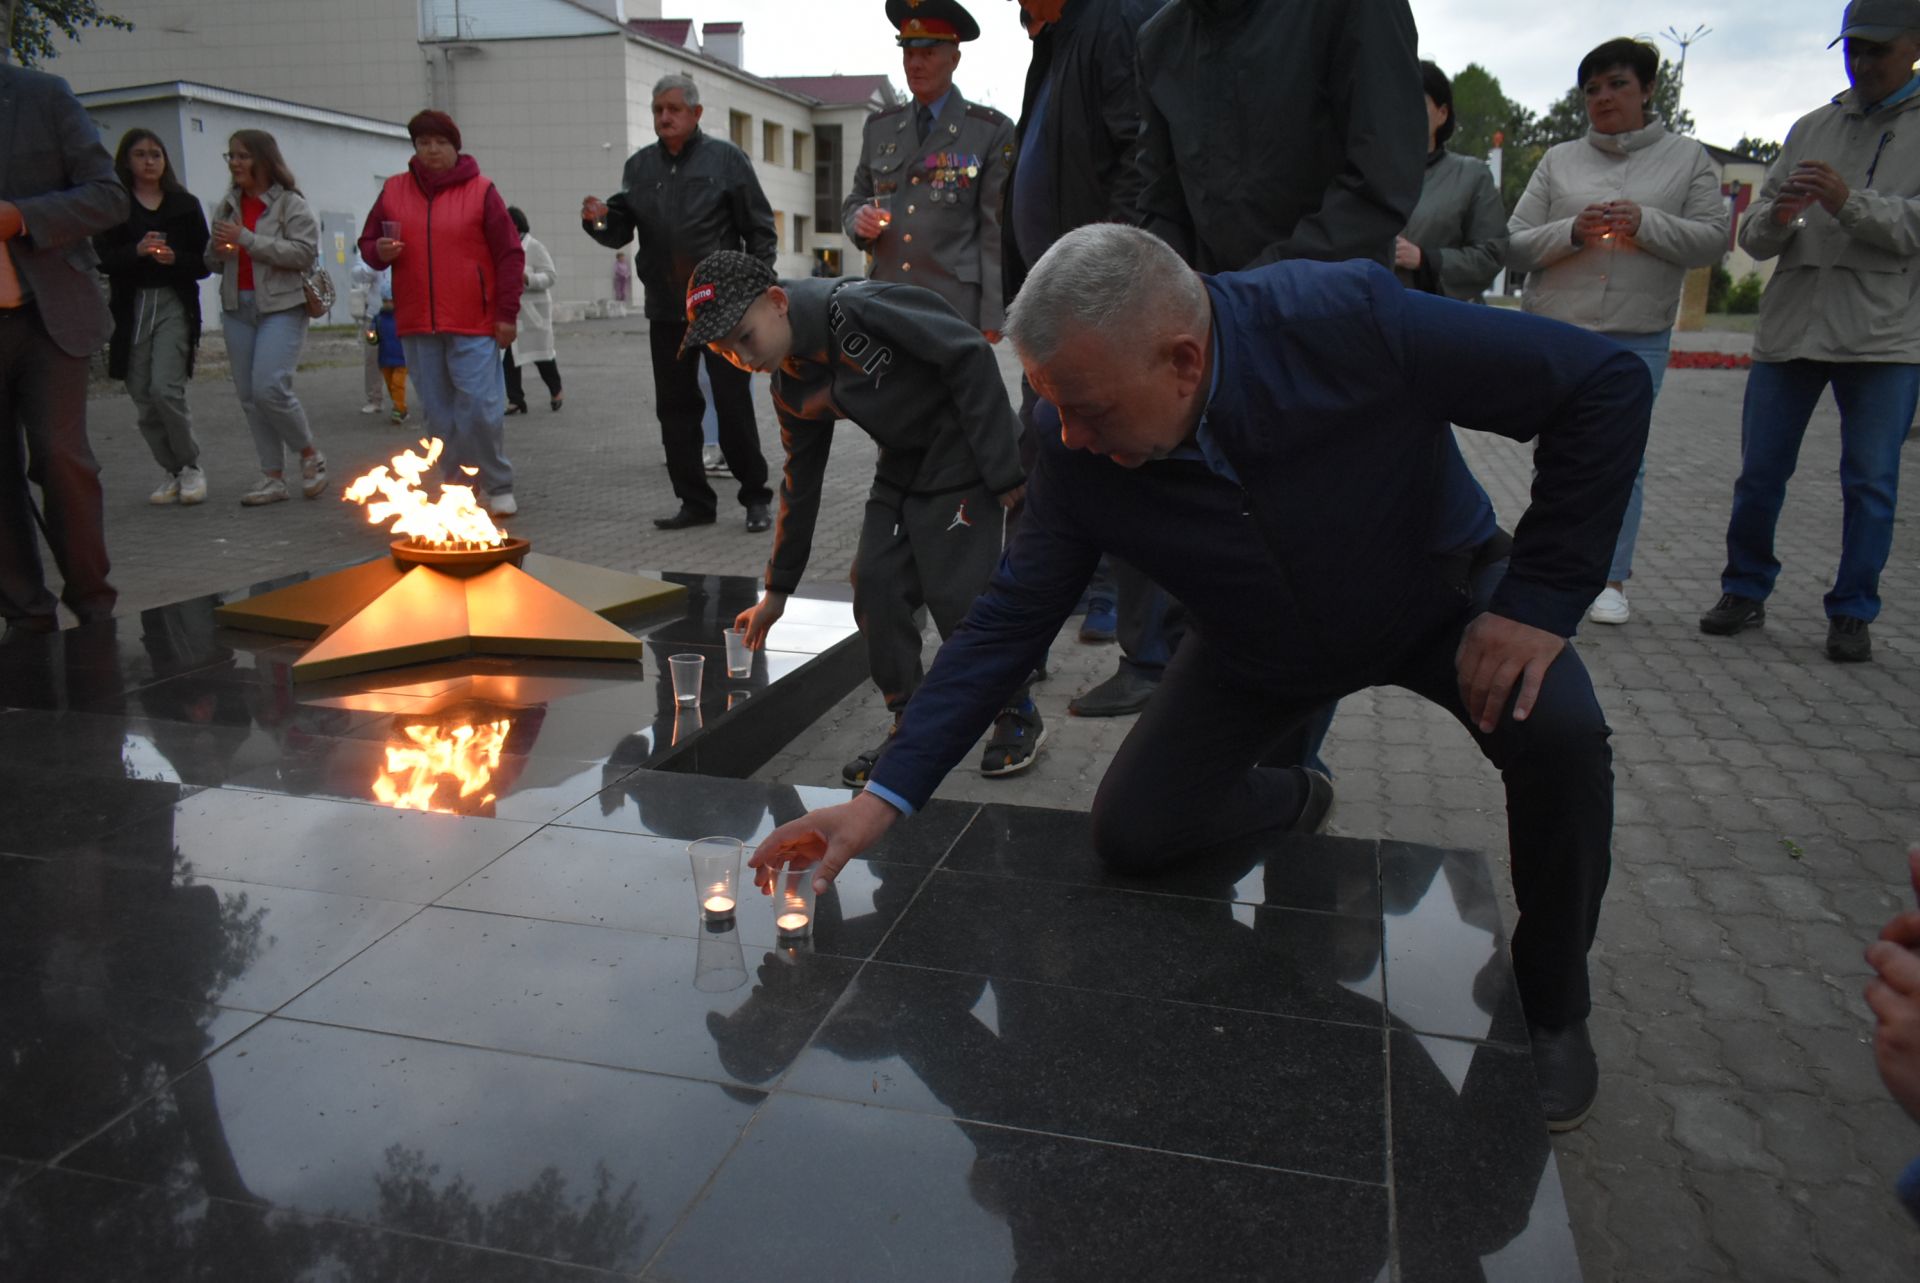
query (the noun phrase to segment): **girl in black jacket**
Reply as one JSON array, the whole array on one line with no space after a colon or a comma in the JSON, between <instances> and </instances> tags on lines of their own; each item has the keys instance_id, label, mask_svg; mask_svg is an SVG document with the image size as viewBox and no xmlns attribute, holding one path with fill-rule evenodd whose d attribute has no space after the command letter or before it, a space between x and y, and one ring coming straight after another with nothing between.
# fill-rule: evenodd
<instances>
[{"instance_id":1,"label":"girl in black jacket","mask_svg":"<svg viewBox=\"0 0 1920 1283\"><path fill-rule=\"evenodd\" d=\"M198 504L207 496L186 395L201 327L198 281L209 273L204 262L209 233L202 206L177 180L163 143L152 131L136 127L123 137L116 152L115 170L133 197L128 221L95 238L95 247L110 284L110 308L115 325L109 346L109 375L123 379L138 411L138 428L166 476L150 497L152 504Z\"/></svg>"}]
</instances>

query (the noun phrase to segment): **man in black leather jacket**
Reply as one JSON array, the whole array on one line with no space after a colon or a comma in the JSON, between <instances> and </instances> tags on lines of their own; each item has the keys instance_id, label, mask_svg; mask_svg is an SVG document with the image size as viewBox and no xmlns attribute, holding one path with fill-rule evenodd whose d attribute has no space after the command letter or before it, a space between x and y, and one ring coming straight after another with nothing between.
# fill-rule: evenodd
<instances>
[{"instance_id":1,"label":"man in black leather jacket","mask_svg":"<svg viewBox=\"0 0 1920 1283\"><path fill-rule=\"evenodd\" d=\"M772 267L778 247L771 209L747 155L730 142L701 132L699 93L690 77L670 74L654 86L653 117L658 142L634 153L626 162L619 193L605 201L589 196L582 206L582 229L598 243L618 251L637 236L636 273L644 291L662 442L679 511L653 523L668 530L714 523L718 501L702 467L704 398L698 384L699 349L681 352L687 282L699 260L718 250L743 250ZM704 357L714 398L722 452L738 486L749 532L770 529L768 466L760 448L749 375L710 353Z\"/></svg>"}]
</instances>

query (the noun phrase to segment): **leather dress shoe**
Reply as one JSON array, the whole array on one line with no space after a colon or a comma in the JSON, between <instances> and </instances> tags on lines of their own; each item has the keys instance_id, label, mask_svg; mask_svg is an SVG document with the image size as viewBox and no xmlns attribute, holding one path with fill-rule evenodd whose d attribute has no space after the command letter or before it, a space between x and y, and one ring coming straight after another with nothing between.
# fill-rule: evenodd
<instances>
[{"instance_id":1,"label":"leather dress shoe","mask_svg":"<svg viewBox=\"0 0 1920 1283\"><path fill-rule=\"evenodd\" d=\"M715 523L717 515L711 512L702 512L683 505L673 516L654 519L653 524L658 528L664 530L675 530Z\"/></svg>"},{"instance_id":2,"label":"leather dress shoe","mask_svg":"<svg viewBox=\"0 0 1920 1283\"><path fill-rule=\"evenodd\" d=\"M747 531L755 533L767 531L772 526L768 505L761 503L747 505L745 524Z\"/></svg>"},{"instance_id":3,"label":"leather dress shoe","mask_svg":"<svg viewBox=\"0 0 1920 1283\"><path fill-rule=\"evenodd\" d=\"M1585 1019L1557 1028L1530 1024L1529 1033L1538 1094L1549 1132L1571 1131L1584 1123L1597 1097L1599 1082L1597 1059L1589 1037Z\"/></svg>"},{"instance_id":4,"label":"leather dress shoe","mask_svg":"<svg viewBox=\"0 0 1920 1283\"><path fill-rule=\"evenodd\" d=\"M1145 677L1129 666L1122 665L1115 674L1071 701L1068 710L1074 715L1084 717L1113 717L1137 713L1145 708L1158 686L1158 680Z\"/></svg>"}]
</instances>

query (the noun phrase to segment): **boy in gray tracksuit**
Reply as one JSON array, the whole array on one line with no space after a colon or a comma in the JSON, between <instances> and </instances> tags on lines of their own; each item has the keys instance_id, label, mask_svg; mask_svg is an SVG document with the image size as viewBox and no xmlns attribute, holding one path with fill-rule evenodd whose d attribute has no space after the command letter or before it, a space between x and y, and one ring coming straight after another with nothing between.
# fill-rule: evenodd
<instances>
[{"instance_id":1,"label":"boy in gray tracksuit","mask_svg":"<svg viewBox=\"0 0 1920 1283\"><path fill-rule=\"evenodd\" d=\"M1025 482L1017 451L1019 427L990 346L937 295L917 287L858 279L777 280L770 268L750 255L724 250L702 260L688 283L686 346L707 345L741 368L773 373L772 392L786 457L775 536L761 603L738 616L752 647L761 647L807 565L835 422L850 419L876 441L881 452L866 506L854 568L854 611L869 651L870 671L896 721L923 677L918 609L927 607L943 639L957 626L999 563L1005 510L1021 498ZM980 762L983 775L1010 775L1029 768L1046 736L1040 716L1023 687L997 718ZM846 784L864 785L885 741L842 767Z\"/></svg>"}]
</instances>

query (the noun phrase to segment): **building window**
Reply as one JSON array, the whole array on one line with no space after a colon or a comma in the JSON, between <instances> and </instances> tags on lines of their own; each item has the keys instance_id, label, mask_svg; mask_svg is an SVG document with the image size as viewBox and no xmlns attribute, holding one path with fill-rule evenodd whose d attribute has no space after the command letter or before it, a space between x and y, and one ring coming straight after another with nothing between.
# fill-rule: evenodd
<instances>
[{"instance_id":1,"label":"building window","mask_svg":"<svg viewBox=\"0 0 1920 1283\"><path fill-rule=\"evenodd\" d=\"M770 164L779 164L782 158L784 129L781 125L771 122L763 122L762 131L762 160Z\"/></svg>"},{"instance_id":2,"label":"building window","mask_svg":"<svg viewBox=\"0 0 1920 1283\"><path fill-rule=\"evenodd\" d=\"M752 146L751 130L752 122L751 116L745 113L729 110L729 137L734 145L751 154Z\"/></svg>"},{"instance_id":3,"label":"building window","mask_svg":"<svg viewBox=\"0 0 1920 1283\"><path fill-rule=\"evenodd\" d=\"M794 231L793 250L797 253L806 253L809 219L803 215L796 215L794 219Z\"/></svg>"},{"instance_id":4,"label":"building window","mask_svg":"<svg viewBox=\"0 0 1920 1283\"><path fill-rule=\"evenodd\" d=\"M839 228L843 188L842 127L837 125L819 125L815 134L815 221L820 228Z\"/></svg>"},{"instance_id":5,"label":"building window","mask_svg":"<svg viewBox=\"0 0 1920 1283\"><path fill-rule=\"evenodd\" d=\"M810 136L804 132L794 131L792 145L792 166L794 170L805 172L809 164L809 159L807 155L807 143Z\"/></svg>"},{"instance_id":6,"label":"building window","mask_svg":"<svg viewBox=\"0 0 1920 1283\"><path fill-rule=\"evenodd\" d=\"M776 237L776 252L786 249L786 214L782 211L777 210L773 212L774 226Z\"/></svg>"}]
</instances>

